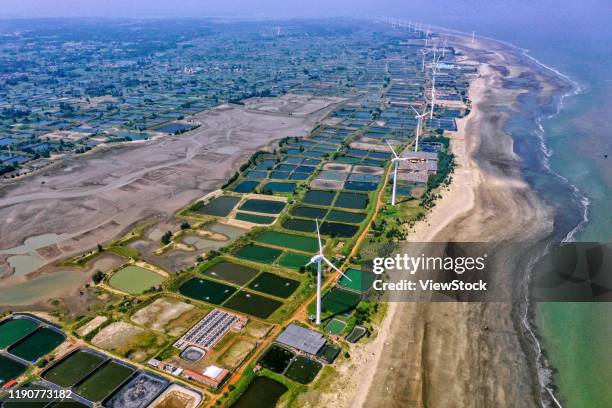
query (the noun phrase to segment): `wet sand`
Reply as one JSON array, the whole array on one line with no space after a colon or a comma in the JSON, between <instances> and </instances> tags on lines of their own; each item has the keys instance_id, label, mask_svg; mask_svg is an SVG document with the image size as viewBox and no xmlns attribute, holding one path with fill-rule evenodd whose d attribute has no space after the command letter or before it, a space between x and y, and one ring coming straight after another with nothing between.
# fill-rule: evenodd
<instances>
[{"instance_id":1,"label":"wet sand","mask_svg":"<svg viewBox=\"0 0 612 408\"><path fill-rule=\"evenodd\" d=\"M383 407L529 407L540 405L540 389L534 364L535 359L526 343L521 322L523 287L525 263L505 253L505 268L498 271L496 278L504 281L513 302L477 303L389 302L386 316L373 342L352 348L350 361L336 367L338 374L325 392L309 393L301 400L306 406ZM479 63L479 77L471 82L469 94L473 110L468 117L459 121L458 128L451 141L457 164L451 185L442 192L442 197L425 220L417 224L409 235L409 242L484 241L519 241L544 239L552 229L552 213L520 177L520 160L513 151L513 140L502 130L521 90L505 88L503 81L526 72L518 52L496 42L480 40L473 44L464 37L447 32L450 42L461 49L469 62ZM400 246L398 253L407 251Z\"/></svg>"}]
</instances>

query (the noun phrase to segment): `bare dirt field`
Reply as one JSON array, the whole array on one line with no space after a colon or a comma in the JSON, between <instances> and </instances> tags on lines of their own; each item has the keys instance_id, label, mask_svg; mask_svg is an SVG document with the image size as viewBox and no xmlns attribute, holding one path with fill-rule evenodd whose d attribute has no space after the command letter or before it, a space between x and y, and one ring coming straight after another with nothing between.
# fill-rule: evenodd
<instances>
[{"instance_id":1,"label":"bare dirt field","mask_svg":"<svg viewBox=\"0 0 612 408\"><path fill-rule=\"evenodd\" d=\"M194 310L194 306L177 300L166 298L159 298L149 305L137 311L131 318L135 323L149 328L153 330L163 332L174 331L176 325L170 324L180 318L185 323L191 321L195 322L200 314ZM179 324L185 331L189 328L186 324ZM193 317L186 316L188 314Z\"/></svg>"},{"instance_id":2,"label":"bare dirt field","mask_svg":"<svg viewBox=\"0 0 612 408\"><path fill-rule=\"evenodd\" d=\"M108 320L108 318L104 316L96 316L96 317L80 328L76 331L77 334L82 337L87 335L100 326Z\"/></svg>"},{"instance_id":3,"label":"bare dirt field","mask_svg":"<svg viewBox=\"0 0 612 408\"><path fill-rule=\"evenodd\" d=\"M279 106L279 113L258 112L239 106L223 106L195 115L192 119L201 124L199 128L181 135L160 138L136 145L128 144L119 147L103 148L82 156L66 158L63 162L29 178L2 185L0 189L0 250L15 247L29 237L47 233L66 234L67 238L57 244L57 248L49 259L45 259L47 265L118 237L141 219L155 217L159 220L171 219L174 213L192 201L217 188L253 153L284 137L307 134L329 111L338 100L295 95L290 98L267 98L260 103Z\"/></svg>"}]
</instances>

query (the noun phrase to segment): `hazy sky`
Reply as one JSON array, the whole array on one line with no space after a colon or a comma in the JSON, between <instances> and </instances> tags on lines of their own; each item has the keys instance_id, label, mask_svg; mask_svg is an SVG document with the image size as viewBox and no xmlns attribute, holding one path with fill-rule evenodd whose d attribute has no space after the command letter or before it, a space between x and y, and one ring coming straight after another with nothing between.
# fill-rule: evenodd
<instances>
[{"instance_id":1,"label":"hazy sky","mask_svg":"<svg viewBox=\"0 0 612 408\"><path fill-rule=\"evenodd\" d=\"M471 26L486 31L509 27L516 29L532 27L534 31L551 30L589 29L591 25L608 25L612 14L612 0L398 0L186 0L0 0L0 16L6 17L113 16L137 16L142 17L179 16L202 17L214 15L235 15L254 18L275 18L349 15L362 17L387 15L415 19L429 23L469 30Z\"/></svg>"}]
</instances>

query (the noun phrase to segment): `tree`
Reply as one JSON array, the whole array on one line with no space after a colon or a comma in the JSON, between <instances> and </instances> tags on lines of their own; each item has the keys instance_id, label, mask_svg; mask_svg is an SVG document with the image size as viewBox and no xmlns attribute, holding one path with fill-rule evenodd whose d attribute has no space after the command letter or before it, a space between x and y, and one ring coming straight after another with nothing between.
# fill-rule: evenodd
<instances>
[{"instance_id":1,"label":"tree","mask_svg":"<svg viewBox=\"0 0 612 408\"><path fill-rule=\"evenodd\" d=\"M190 229L191 227L191 225L186 221L185 221L181 223L180 228L183 230Z\"/></svg>"},{"instance_id":2,"label":"tree","mask_svg":"<svg viewBox=\"0 0 612 408\"><path fill-rule=\"evenodd\" d=\"M171 231L167 231L162 237L161 240L162 244L167 245L171 242L171 239L173 235Z\"/></svg>"},{"instance_id":3,"label":"tree","mask_svg":"<svg viewBox=\"0 0 612 408\"><path fill-rule=\"evenodd\" d=\"M92 279L95 284L99 284L104 278L105 274L102 271L98 270L97 270L92 277Z\"/></svg>"}]
</instances>

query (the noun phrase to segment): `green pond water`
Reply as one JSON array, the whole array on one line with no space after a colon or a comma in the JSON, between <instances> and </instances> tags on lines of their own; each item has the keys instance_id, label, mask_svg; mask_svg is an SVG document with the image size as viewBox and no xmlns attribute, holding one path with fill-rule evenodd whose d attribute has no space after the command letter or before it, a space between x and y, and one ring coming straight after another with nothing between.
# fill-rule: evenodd
<instances>
[{"instance_id":1,"label":"green pond water","mask_svg":"<svg viewBox=\"0 0 612 408\"><path fill-rule=\"evenodd\" d=\"M319 250L317 238L291 234L281 232L268 230L263 232L255 238L255 241L268 244L311 253L317 252ZM322 245L326 244L323 240Z\"/></svg>"},{"instance_id":2,"label":"green pond water","mask_svg":"<svg viewBox=\"0 0 612 408\"><path fill-rule=\"evenodd\" d=\"M0 354L0 387L5 383L16 378L20 375L25 371L27 367L21 363Z\"/></svg>"},{"instance_id":3,"label":"green pond water","mask_svg":"<svg viewBox=\"0 0 612 408\"><path fill-rule=\"evenodd\" d=\"M285 207L286 203L279 201L268 200L258 199L249 199L244 202L239 208L241 210L269 214L277 214L281 212Z\"/></svg>"},{"instance_id":4,"label":"green pond water","mask_svg":"<svg viewBox=\"0 0 612 408\"><path fill-rule=\"evenodd\" d=\"M355 193L341 192L338 197L334 205L337 207L353 209L366 209L368 202L368 196L364 194Z\"/></svg>"},{"instance_id":5,"label":"green pond water","mask_svg":"<svg viewBox=\"0 0 612 408\"><path fill-rule=\"evenodd\" d=\"M0 323L0 350L10 346L34 331L39 325L37 322L26 318L13 318Z\"/></svg>"},{"instance_id":6,"label":"green pond water","mask_svg":"<svg viewBox=\"0 0 612 408\"><path fill-rule=\"evenodd\" d=\"M313 190L306 193L302 201L302 202L310 204L318 205L327 206L331 205L337 192L317 190Z\"/></svg>"},{"instance_id":7,"label":"green pond water","mask_svg":"<svg viewBox=\"0 0 612 408\"><path fill-rule=\"evenodd\" d=\"M281 397L288 389L285 385L279 382L263 376L255 378L244 393L232 406L232 408L274 408Z\"/></svg>"},{"instance_id":8,"label":"green pond water","mask_svg":"<svg viewBox=\"0 0 612 408\"><path fill-rule=\"evenodd\" d=\"M38 329L27 337L12 346L8 350L8 352L27 361L35 362L41 357L49 353L62 343L63 343L66 337L61 333L55 330L44 327Z\"/></svg>"},{"instance_id":9,"label":"green pond water","mask_svg":"<svg viewBox=\"0 0 612 408\"><path fill-rule=\"evenodd\" d=\"M292 269L297 270L304 266L310 261L310 256L304 255L289 251L285 251L279 259L277 263L281 266Z\"/></svg>"},{"instance_id":10,"label":"green pond water","mask_svg":"<svg viewBox=\"0 0 612 408\"><path fill-rule=\"evenodd\" d=\"M126 380L130 377L134 370L131 368L113 361L110 361L80 384L75 391L80 395L91 401L98 402L105 399L118 387Z\"/></svg>"},{"instance_id":11,"label":"green pond water","mask_svg":"<svg viewBox=\"0 0 612 408\"><path fill-rule=\"evenodd\" d=\"M305 219L289 218L284 221L282 225L283 228L289 230L303 232L307 232L311 233L316 231L316 225L315 220L311 219Z\"/></svg>"},{"instance_id":12,"label":"green pond water","mask_svg":"<svg viewBox=\"0 0 612 408\"><path fill-rule=\"evenodd\" d=\"M327 221L331 221L353 223L360 223L365 220L367 214L363 213L347 212L348 211L331 210L328 215L326 219Z\"/></svg>"},{"instance_id":13,"label":"green pond water","mask_svg":"<svg viewBox=\"0 0 612 408\"><path fill-rule=\"evenodd\" d=\"M282 254L282 250L250 244L245 246L238 249L234 255L239 258L267 264L271 264Z\"/></svg>"},{"instance_id":14,"label":"green pond water","mask_svg":"<svg viewBox=\"0 0 612 408\"><path fill-rule=\"evenodd\" d=\"M205 275L218 279L241 285L241 286L245 284L255 277L259 272L258 270L237 264L227 261L222 261L210 267L202 272Z\"/></svg>"},{"instance_id":15,"label":"green pond water","mask_svg":"<svg viewBox=\"0 0 612 408\"><path fill-rule=\"evenodd\" d=\"M257 224L269 224L273 223L276 219L275 217L271 217L254 214L239 212L237 212L235 218L238 220L249 222Z\"/></svg>"},{"instance_id":16,"label":"green pond water","mask_svg":"<svg viewBox=\"0 0 612 408\"><path fill-rule=\"evenodd\" d=\"M287 370L285 374L287 377L293 380L302 384L308 384L313 381L316 376L322 367L321 363L301 355L296 357Z\"/></svg>"},{"instance_id":17,"label":"green pond water","mask_svg":"<svg viewBox=\"0 0 612 408\"><path fill-rule=\"evenodd\" d=\"M267 318L282 305L282 302L269 298L244 291L240 291L226 302L224 306L228 308L236 310L240 312L252 315L263 319Z\"/></svg>"},{"instance_id":18,"label":"green pond water","mask_svg":"<svg viewBox=\"0 0 612 408\"><path fill-rule=\"evenodd\" d=\"M109 285L119 290L132 294L139 294L155 286L159 285L164 281L164 277L150 270L136 266L130 265L119 270L109 279Z\"/></svg>"},{"instance_id":19,"label":"green pond water","mask_svg":"<svg viewBox=\"0 0 612 408\"><path fill-rule=\"evenodd\" d=\"M236 291L234 287L209 280L196 278L193 278L185 283L179 288L179 292L183 295L195 299L217 305L222 303Z\"/></svg>"},{"instance_id":20,"label":"green pond water","mask_svg":"<svg viewBox=\"0 0 612 408\"><path fill-rule=\"evenodd\" d=\"M215 198L206 204L201 207L196 211L202 214L214 216L224 217L228 215L231 211L238 203L241 199L239 197L227 196L222 196Z\"/></svg>"},{"instance_id":21,"label":"green pond water","mask_svg":"<svg viewBox=\"0 0 612 408\"><path fill-rule=\"evenodd\" d=\"M297 206L292 209L290 213L296 217L309 218L318 219L320 220L324 218L328 211L327 209L323 209L315 207L301 206Z\"/></svg>"},{"instance_id":22,"label":"green pond water","mask_svg":"<svg viewBox=\"0 0 612 408\"><path fill-rule=\"evenodd\" d=\"M43 378L62 387L72 387L83 379L92 372L104 362L106 358L96 354L83 350L78 350L56 364L43 374Z\"/></svg>"},{"instance_id":23,"label":"green pond water","mask_svg":"<svg viewBox=\"0 0 612 408\"><path fill-rule=\"evenodd\" d=\"M286 278L267 272L263 272L254 280L250 283L248 287L253 290L278 297L285 298L289 297L299 286L300 282L298 281Z\"/></svg>"}]
</instances>

